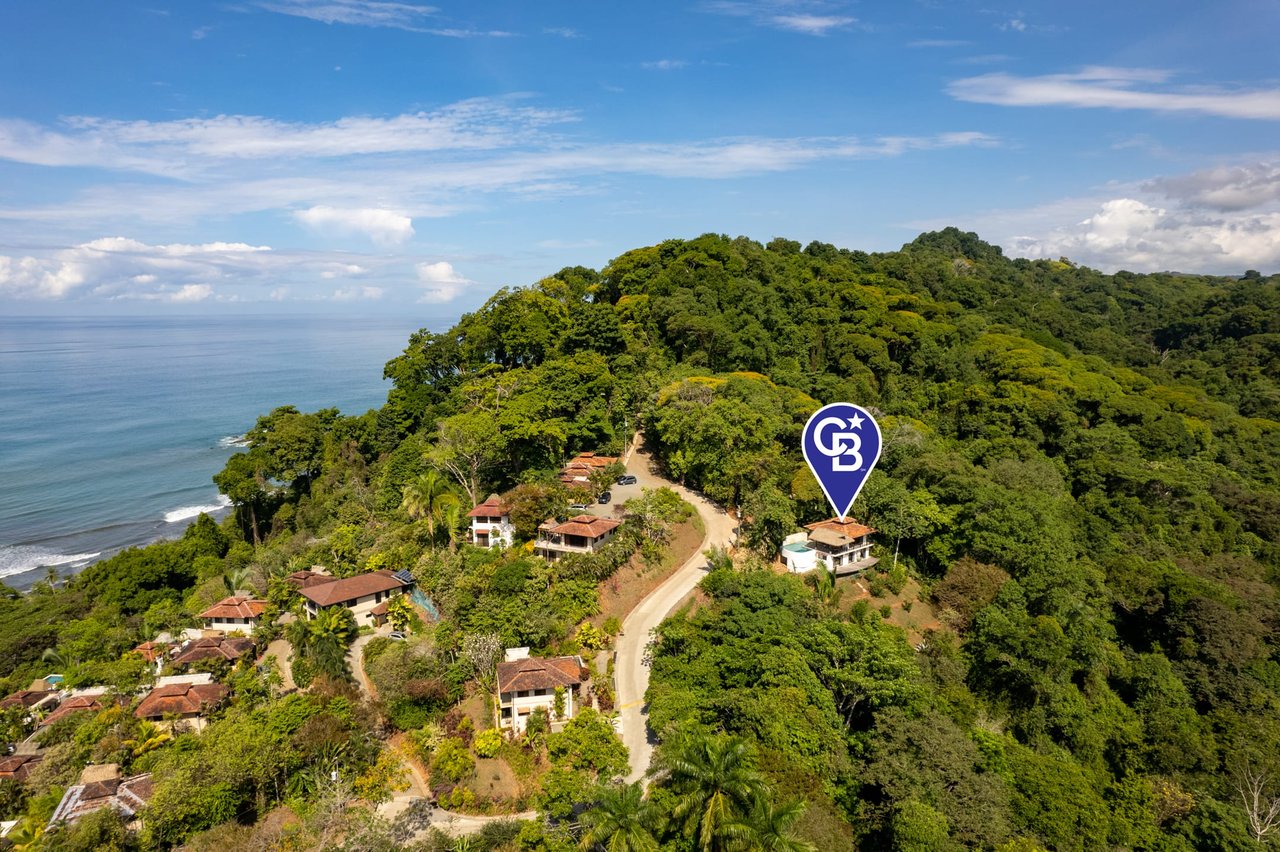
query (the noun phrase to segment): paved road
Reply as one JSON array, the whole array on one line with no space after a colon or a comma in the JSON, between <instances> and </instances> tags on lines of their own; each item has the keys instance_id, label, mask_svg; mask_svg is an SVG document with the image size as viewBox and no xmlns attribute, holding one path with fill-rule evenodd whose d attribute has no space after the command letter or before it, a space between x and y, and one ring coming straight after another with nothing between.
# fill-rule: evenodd
<instances>
[{"instance_id":1,"label":"paved road","mask_svg":"<svg viewBox=\"0 0 1280 852\"><path fill-rule=\"evenodd\" d=\"M624 500L636 495L642 487L670 487L696 508L704 523L706 535L698 552L635 607L625 620L617 643L615 672L622 739L629 752L630 769L627 781L632 782L642 779L650 764L656 739L647 724L647 705L644 700L649 680L649 667L644 661L645 649L652 632L697 585L705 574L706 562L702 552L712 547L726 547L733 543L735 522L723 510L700 495L659 476L651 468L651 459L643 449L637 449L628 462L627 471L637 477L637 485L615 487L614 500Z\"/></svg>"}]
</instances>

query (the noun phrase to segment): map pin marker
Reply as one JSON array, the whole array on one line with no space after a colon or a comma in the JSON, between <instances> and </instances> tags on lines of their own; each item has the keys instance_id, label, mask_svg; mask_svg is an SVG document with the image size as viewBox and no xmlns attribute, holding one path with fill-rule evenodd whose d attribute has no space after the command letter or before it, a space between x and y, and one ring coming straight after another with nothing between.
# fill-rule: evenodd
<instances>
[{"instance_id":1,"label":"map pin marker","mask_svg":"<svg viewBox=\"0 0 1280 852\"><path fill-rule=\"evenodd\" d=\"M868 411L852 403L832 403L819 409L807 421L802 434L802 449L805 459L840 520L844 521L854 501L880 457L882 441L880 428Z\"/></svg>"}]
</instances>

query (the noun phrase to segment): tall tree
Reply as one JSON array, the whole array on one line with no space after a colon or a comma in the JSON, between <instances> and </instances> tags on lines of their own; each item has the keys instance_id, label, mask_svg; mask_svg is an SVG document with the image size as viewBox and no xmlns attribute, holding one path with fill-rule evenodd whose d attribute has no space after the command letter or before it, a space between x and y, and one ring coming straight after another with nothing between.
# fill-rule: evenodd
<instances>
[{"instance_id":1,"label":"tall tree","mask_svg":"<svg viewBox=\"0 0 1280 852\"><path fill-rule=\"evenodd\" d=\"M741 823L766 793L766 785L755 766L754 755L744 740L732 736L695 734L683 738L659 753L655 766L657 777L677 795L677 802L672 811L673 818L684 824L686 832L701 852L717 852L734 848Z\"/></svg>"},{"instance_id":2,"label":"tall tree","mask_svg":"<svg viewBox=\"0 0 1280 852\"><path fill-rule=\"evenodd\" d=\"M403 487L401 508L414 520L425 521L429 540L434 546L438 526L445 517L449 508L459 506L459 498L452 490L447 480L435 469L430 469Z\"/></svg>"},{"instance_id":3,"label":"tall tree","mask_svg":"<svg viewBox=\"0 0 1280 852\"><path fill-rule=\"evenodd\" d=\"M594 806L582 815L581 822L585 830L579 845L581 849L608 852L657 852L659 846L653 834L658 815L655 805L645 799L643 785L638 782L630 784L603 787Z\"/></svg>"}]
</instances>

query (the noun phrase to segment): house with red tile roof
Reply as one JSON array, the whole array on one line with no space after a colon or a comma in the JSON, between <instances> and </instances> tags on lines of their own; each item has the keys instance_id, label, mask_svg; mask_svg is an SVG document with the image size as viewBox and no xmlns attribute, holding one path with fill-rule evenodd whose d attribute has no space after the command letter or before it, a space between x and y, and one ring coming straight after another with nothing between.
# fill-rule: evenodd
<instances>
[{"instance_id":1,"label":"house with red tile roof","mask_svg":"<svg viewBox=\"0 0 1280 852\"><path fill-rule=\"evenodd\" d=\"M269 606L269 602L246 595L233 595L222 600L200 614L206 629L215 631L251 633L259 623L262 616Z\"/></svg>"},{"instance_id":2,"label":"house with red tile roof","mask_svg":"<svg viewBox=\"0 0 1280 852\"><path fill-rule=\"evenodd\" d=\"M154 663L158 660L163 660L169 650L170 646L168 643L151 640L148 640L134 647L133 651L137 653L148 663Z\"/></svg>"},{"instance_id":3,"label":"house with red tile roof","mask_svg":"<svg viewBox=\"0 0 1280 852\"><path fill-rule=\"evenodd\" d=\"M0 757L0 779L10 778L19 781L24 781L40 762L44 755L40 753L23 753Z\"/></svg>"},{"instance_id":4,"label":"house with red tile roof","mask_svg":"<svg viewBox=\"0 0 1280 852\"><path fill-rule=\"evenodd\" d=\"M409 593L414 585L412 577L407 571L392 572L388 570L380 570L299 589L308 618L314 618L321 609L340 606L351 610L358 625L377 625L379 616L373 611L383 602L397 595Z\"/></svg>"},{"instance_id":5,"label":"house with red tile roof","mask_svg":"<svg viewBox=\"0 0 1280 852\"><path fill-rule=\"evenodd\" d=\"M539 526L537 538L534 543L534 552L550 561L555 561L565 554L580 553L594 553L611 540L621 521L582 513L560 524L551 519Z\"/></svg>"},{"instance_id":6,"label":"house with red tile roof","mask_svg":"<svg viewBox=\"0 0 1280 852\"><path fill-rule=\"evenodd\" d=\"M311 586L334 582L337 578L321 570L321 566L314 566L310 569L305 569L293 572L285 578L285 582L300 590Z\"/></svg>"},{"instance_id":7,"label":"house with red tile roof","mask_svg":"<svg viewBox=\"0 0 1280 852\"><path fill-rule=\"evenodd\" d=\"M0 709L24 709L35 711L56 704L60 695L41 680L36 683L46 688L20 690L11 694L0 700Z\"/></svg>"},{"instance_id":8,"label":"house with red tile roof","mask_svg":"<svg viewBox=\"0 0 1280 852\"><path fill-rule=\"evenodd\" d=\"M580 656L541 658L529 656L529 648L507 648L504 662L497 664L497 679L499 698L497 725L520 734L526 729L529 714L539 707L545 711L549 721L556 723L573 718L577 711L579 703L578 689L587 676L587 670ZM556 714L557 695L561 696L563 707L561 715Z\"/></svg>"},{"instance_id":9,"label":"house with red tile roof","mask_svg":"<svg viewBox=\"0 0 1280 852\"><path fill-rule=\"evenodd\" d=\"M80 695L69 697L54 710L36 723L37 730L50 726L63 719L73 714L81 712L97 712L104 708L104 699L105 693L94 695Z\"/></svg>"},{"instance_id":10,"label":"house with red tile roof","mask_svg":"<svg viewBox=\"0 0 1280 852\"><path fill-rule=\"evenodd\" d=\"M250 653L254 648L254 643L251 639L239 637L215 636L203 638L187 643L173 661L174 665L185 665L206 660L223 661L233 663Z\"/></svg>"},{"instance_id":11,"label":"house with red tile roof","mask_svg":"<svg viewBox=\"0 0 1280 852\"><path fill-rule=\"evenodd\" d=\"M467 515L471 520L471 531L472 543L479 547L489 548L498 547L504 548L512 546L514 539L514 528L510 520L510 509L496 494L492 494L483 502L474 507Z\"/></svg>"},{"instance_id":12,"label":"house with red tile roof","mask_svg":"<svg viewBox=\"0 0 1280 852\"><path fill-rule=\"evenodd\" d=\"M152 795L153 787L150 772L125 778L121 778L119 766L114 764L85 766L79 783L68 788L52 816L48 825L49 830L59 823L71 823L84 816L105 807L112 807L122 815L131 829L139 828L138 815Z\"/></svg>"},{"instance_id":13,"label":"house with red tile roof","mask_svg":"<svg viewBox=\"0 0 1280 852\"><path fill-rule=\"evenodd\" d=\"M185 730L200 731L206 726L206 714L216 708L228 697L230 690L226 685L211 682L189 683L168 684L154 688L142 700L134 712L136 717L156 722L168 722L172 728L180 727Z\"/></svg>"},{"instance_id":14,"label":"house with red tile roof","mask_svg":"<svg viewBox=\"0 0 1280 852\"><path fill-rule=\"evenodd\" d=\"M872 535L877 531L852 519L833 518L806 525L807 532L793 534L786 537L780 551L782 561L792 573L805 573L819 566L840 576L861 573L877 564L878 559L871 556Z\"/></svg>"},{"instance_id":15,"label":"house with red tile roof","mask_svg":"<svg viewBox=\"0 0 1280 852\"><path fill-rule=\"evenodd\" d=\"M591 475L619 461L618 457L603 456L590 452L583 452L576 456L564 465L558 477L561 482L570 487L578 486L590 489L591 485Z\"/></svg>"}]
</instances>

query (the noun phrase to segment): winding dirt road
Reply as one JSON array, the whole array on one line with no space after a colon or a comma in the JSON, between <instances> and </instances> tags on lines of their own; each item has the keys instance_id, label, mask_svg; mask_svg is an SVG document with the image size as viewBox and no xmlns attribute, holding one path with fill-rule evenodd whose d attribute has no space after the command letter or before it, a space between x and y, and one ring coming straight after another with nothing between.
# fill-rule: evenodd
<instances>
[{"instance_id":1,"label":"winding dirt road","mask_svg":"<svg viewBox=\"0 0 1280 852\"><path fill-rule=\"evenodd\" d=\"M733 543L735 522L724 510L699 494L661 477L654 472L649 454L638 448L628 461L627 471L637 477L637 485L614 488L615 500L625 500L639 493L639 488L669 487L696 508L704 524L706 535L697 553L637 605L626 618L616 646L615 678L621 737L629 752L629 783L643 778L651 762L656 738L647 723L647 705L644 699L649 681L649 667L645 660L645 651L653 630L694 590L706 572L707 562L703 552L713 547L727 547Z\"/></svg>"}]
</instances>

